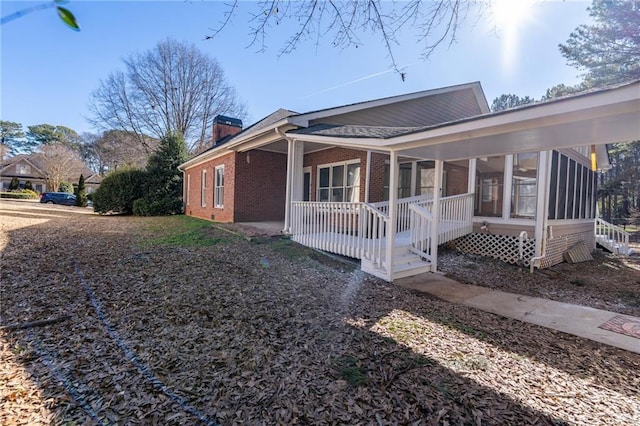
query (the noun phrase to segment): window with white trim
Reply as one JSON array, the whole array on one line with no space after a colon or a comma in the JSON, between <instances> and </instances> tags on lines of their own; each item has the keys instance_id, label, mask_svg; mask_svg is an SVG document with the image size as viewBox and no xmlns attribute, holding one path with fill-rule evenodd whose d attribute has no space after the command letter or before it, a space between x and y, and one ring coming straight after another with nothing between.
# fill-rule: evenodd
<instances>
[{"instance_id":1,"label":"window with white trim","mask_svg":"<svg viewBox=\"0 0 640 426\"><path fill-rule=\"evenodd\" d=\"M215 171L214 196L214 206L221 209L224 205L224 165L219 166L215 167Z\"/></svg>"},{"instance_id":2,"label":"window with white trim","mask_svg":"<svg viewBox=\"0 0 640 426\"><path fill-rule=\"evenodd\" d=\"M324 202L330 201L335 202L358 202L360 191L360 160L351 161L322 165L318 166L318 184L317 201Z\"/></svg>"},{"instance_id":3,"label":"window with white trim","mask_svg":"<svg viewBox=\"0 0 640 426\"><path fill-rule=\"evenodd\" d=\"M201 205L202 207L206 207L206 188L207 190L206 183L206 169L201 170Z\"/></svg>"},{"instance_id":4,"label":"window with white trim","mask_svg":"<svg viewBox=\"0 0 640 426\"><path fill-rule=\"evenodd\" d=\"M537 173L538 153L523 153L513 155L512 192L511 217L516 218L522 217L525 218L535 218L537 202Z\"/></svg>"}]
</instances>

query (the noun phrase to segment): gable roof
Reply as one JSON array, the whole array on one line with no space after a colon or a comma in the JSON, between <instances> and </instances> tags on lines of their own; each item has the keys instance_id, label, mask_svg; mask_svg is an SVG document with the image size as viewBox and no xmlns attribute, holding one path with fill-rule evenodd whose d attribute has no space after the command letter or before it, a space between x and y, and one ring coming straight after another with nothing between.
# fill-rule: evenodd
<instances>
[{"instance_id":1,"label":"gable roof","mask_svg":"<svg viewBox=\"0 0 640 426\"><path fill-rule=\"evenodd\" d=\"M489 107L479 82L463 84L377 99L303 113L298 113L285 109L279 109L221 144L216 145L197 155L180 166L181 169L199 164L223 152L242 146L248 149L271 143L284 137L283 132L294 132L298 129L310 128L312 132L319 131L327 135L334 131L345 137L387 137L412 131L416 131L426 126L455 119L483 114L489 112Z\"/></svg>"},{"instance_id":2,"label":"gable roof","mask_svg":"<svg viewBox=\"0 0 640 426\"><path fill-rule=\"evenodd\" d=\"M320 122L327 123L371 125L386 125L372 122L371 115L372 110L387 112L391 109L393 113L393 121L385 126L407 126L407 113L411 115L409 122L418 123L408 125L426 125L425 119L435 123L443 120L431 116L444 106L458 111L456 118L463 116L469 116L468 110L473 111L471 115L476 115L489 112L489 107L479 81L474 82L456 85L399 95L360 102L308 112L300 115L293 120L307 127L303 121L316 124ZM367 117L364 123L361 114L366 111ZM397 111L402 104L401 111Z\"/></svg>"},{"instance_id":3,"label":"gable roof","mask_svg":"<svg viewBox=\"0 0 640 426\"><path fill-rule=\"evenodd\" d=\"M36 157L35 159L33 154L20 154L7 159L0 162L0 174L4 174L5 170L21 162L27 163L35 169L36 173L32 173L28 175L21 175L27 177L38 177L37 174L41 175L42 178L44 175L42 163Z\"/></svg>"},{"instance_id":4,"label":"gable roof","mask_svg":"<svg viewBox=\"0 0 640 426\"><path fill-rule=\"evenodd\" d=\"M381 130L376 128L362 129L355 126L341 126L325 128L319 126L288 132L300 135L300 140L325 144L340 143L355 148L393 150L408 156L444 160L455 160L516 153L541 151L589 145L596 145L600 157L606 165L605 144L640 139L640 80L633 82L589 91L505 110L414 129L402 128ZM344 138L351 138L347 143Z\"/></svg>"}]
</instances>

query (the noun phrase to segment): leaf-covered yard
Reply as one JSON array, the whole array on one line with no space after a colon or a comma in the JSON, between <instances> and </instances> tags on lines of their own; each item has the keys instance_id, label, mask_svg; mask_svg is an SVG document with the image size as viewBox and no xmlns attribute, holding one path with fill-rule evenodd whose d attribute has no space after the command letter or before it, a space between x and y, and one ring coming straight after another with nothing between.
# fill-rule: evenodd
<instances>
[{"instance_id":1,"label":"leaf-covered yard","mask_svg":"<svg viewBox=\"0 0 640 426\"><path fill-rule=\"evenodd\" d=\"M203 222L182 217L150 218L115 217L80 214L74 208L43 209L36 205L2 202L0 325L5 326L58 317L61 321L50 325L0 330L0 424L207 424L640 424L640 355L435 299L379 281L345 265L281 239L249 241Z\"/></svg>"}]
</instances>

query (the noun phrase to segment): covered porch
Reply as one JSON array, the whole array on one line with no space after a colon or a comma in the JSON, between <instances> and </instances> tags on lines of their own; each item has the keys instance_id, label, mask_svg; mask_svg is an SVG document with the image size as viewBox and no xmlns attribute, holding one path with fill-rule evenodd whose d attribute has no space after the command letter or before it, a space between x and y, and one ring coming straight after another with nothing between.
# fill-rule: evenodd
<instances>
[{"instance_id":1,"label":"covered porch","mask_svg":"<svg viewBox=\"0 0 640 426\"><path fill-rule=\"evenodd\" d=\"M439 244L472 232L477 163L489 157L506 156L508 168L514 166L518 154L537 153L538 162L535 178L535 206L526 212L535 233L529 236L532 248L531 266L538 266L545 253L545 242L553 235L549 221L549 186L552 181L552 151L590 148L594 171L606 162L606 144L640 139L640 81L621 86L484 115L420 129L386 128L340 125L311 127L286 133L288 159L287 196L284 231L292 235L294 240L311 247L362 259L362 270L389 281L418 273L437 270L437 248ZM356 203L348 202L339 203L303 201L303 160L307 146L321 144L364 150L388 154L390 170L388 188L398 188L401 159L429 160L435 162L435 168L432 197L400 198L396 190L390 190L387 204L363 202ZM468 161L467 193L452 197L442 197L444 162ZM502 218L509 219L509 204L502 205ZM511 194L510 182L505 181L505 194ZM365 195L369 192L369 169L367 172ZM354 132L358 137L347 137Z\"/></svg>"}]
</instances>

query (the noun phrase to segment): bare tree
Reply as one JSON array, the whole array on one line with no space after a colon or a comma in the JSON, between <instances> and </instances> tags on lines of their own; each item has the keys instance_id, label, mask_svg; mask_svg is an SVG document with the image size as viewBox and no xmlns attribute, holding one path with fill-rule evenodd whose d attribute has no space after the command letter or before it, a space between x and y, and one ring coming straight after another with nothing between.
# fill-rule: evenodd
<instances>
[{"instance_id":1,"label":"bare tree","mask_svg":"<svg viewBox=\"0 0 640 426\"><path fill-rule=\"evenodd\" d=\"M135 136L129 133L119 130L111 130L104 132L94 140L91 147L92 160L100 174L104 174L109 171L118 169L123 166L130 166L138 168L144 168L150 155L150 151L155 151L159 144L159 140L151 138L144 137L145 145L151 149L146 149L140 144Z\"/></svg>"},{"instance_id":2,"label":"bare tree","mask_svg":"<svg viewBox=\"0 0 640 426\"><path fill-rule=\"evenodd\" d=\"M206 135L215 115L220 114L231 115L241 119L246 117L246 107L238 98L234 88L227 82L220 64L214 59L204 54L193 45L169 39L159 43L152 50L132 55L124 60L125 71L116 71L108 76L91 95L90 107L94 116L93 123L105 129L119 129L135 135L143 146L150 148L144 135L151 135L159 139L171 133L181 133L191 148Z\"/></svg>"},{"instance_id":3,"label":"bare tree","mask_svg":"<svg viewBox=\"0 0 640 426\"><path fill-rule=\"evenodd\" d=\"M262 51L266 46L266 35L274 26L286 21L295 21L298 27L281 48L280 54L291 53L301 42L311 39L318 43L321 37L331 36L333 46L341 48L361 45L360 34L373 33L379 35L394 69L404 78L404 74L397 64L393 54L394 47L397 43L397 34L403 29L409 27L415 29L418 41L422 46L424 59L428 58L439 45L446 44L450 45L456 41L456 35L462 23L470 16L468 12L473 8L473 15L478 19L485 15L490 8L491 0L472 1L464 0L411 0L404 2L384 2L380 0L357 0L353 1L325 0L260 0L250 18L251 46L257 46ZM214 38L231 20L238 12L238 0L229 3L224 20L206 38Z\"/></svg>"},{"instance_id":4,"label":"bare tree","mask_svg":"<svg viewBox=\"0 0 640 426\"><path fill-rule=\"evenodd\" d=\"M81 173L86 172L86 166L81 159L78 153L70 148L60 143L55 143L42 146L37 156L37 161L45 174L45 178L47 181L47 186L55 191L59 188L61 182L66 181L77 181Z\"/></svg>"}]
</instances>

